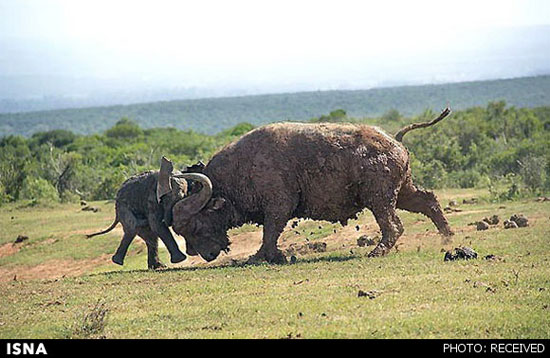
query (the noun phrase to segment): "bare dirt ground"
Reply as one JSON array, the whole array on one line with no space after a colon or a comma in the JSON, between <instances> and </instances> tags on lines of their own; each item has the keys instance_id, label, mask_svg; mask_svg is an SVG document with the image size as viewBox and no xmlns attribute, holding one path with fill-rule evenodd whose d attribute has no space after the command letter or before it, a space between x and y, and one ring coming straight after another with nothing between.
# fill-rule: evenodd
<instances>
[{"instance_id":1,"label":"bare dirt ground","mask_svg":"<svg viewBox=\"0 0 550 358\"><path fill-rule=\"evenodd\" d=\"M35 266L21 266L13 268L0 267L0 282L5 282L15 280L48 279L53 279L65 277L71 277L78 276L90 271L95 267L103 264L109 260L109 255L103 255L90 260L51 260Z\"/></svg>"},{"instance_id":2,"label":"bare dirt ground","mask_svg":"<svg viewBox=\"0 0 550 358\"><path fill-rule=\"evenodd\" d=\"M78 276L90 272L99 267L110 263L110 255L104 254L98 257L82 260L50 260L34 266L23 265L14 267L0 267L0 283L12 280L47 279L53 279L68 276ZM242 262L257 251L261 244L262 236L262 228L252 228L230 231L231 249L229 253L223 253L213 262L207 263L198 256L193 257L189 256L183 263L174 265L178 267L201 266L215 266L231 264L235 262ZM326 243L326 251L347 250L353 250L357 247L357 238L364 234L374 238L381 234L371 214L361 216L360 227L350 223L344 227L329 228L330 234L314 241ZM413 221L405 224L406 231L396 244L396 250L421 250L425 245L436 243L446 244L442 238L432 226L427 231L415 229L422 225L430 224L429 219L420 216ZM308 220L300 220L298 228L292 228L292 219L288 224L279 240L279 247L283 252L293 245L305 245L308 241L304 228L311 227L320 228L330 224L323 222L315 222ZM470 208L461 205L462 212L447 213L448 218L472 215L479 220L488 215L494 213L496 209L486 209ZM0 258L15 255L19 252L24 243L15 244L10 242L0 246ZM63 234L56 239L45 239L40 245L50 244L73 235L82 235L89 234L91 230L72 230ZM143 255L146 251L145 243L137 237L133 242L129 255ZM468 234L477 231L474 225L453 225L453 230L458 234ZM530 225L535 225L539 222L548 220L547 215L543 212L528 216ZM183 237L173 234L181 248L185 253L185 242ZM122 227L119 225L109 234L122 237L123 233ZM489 230L504 230L500 225ZM165 247L159 239L159 247ZM113 270L118 267L113 265ZM505 216L500 219L505 220Z\"/></svg>"},{"instance_id":3,"label":"bare dirt ground","mask_svg":"<svg viewBox=\"0 0 550 358\"><path fill-rule=\"evenodd\" d=\"M51 260L35 266L0 267L0 282L5 282L13 280L48 279L77 276L87 273L98 267L110 262L110 255L102 255L93 259L81 260ZM190 256L182 263L174 266L180 267L201 266L214 266L230 264L234 262L241 262L245 260L259 249L262 239L262 229L258 228L253 231L240 232L230 235L231 247L230 253L223 253L213 262L208 263L198 256ZM356 230L355 225L349 225L339 228L337 231L319 240L327 244L327 251L333 251L347 248L352 249L357 246L356 240L361 235L368 235L372 237L380 234L373 219L369 218L366 222L362 223L360 231ZM290 220L279 241L279 248L284 251L292 245L306 244L306 238L296 235L283 235L293 230ZM440 237L435 231L421 234L403 235L399 242L404 247L414 247L421 241L431 237L435 238ZM19 251L22 244L8 243L0 246L0 257L14 255ZM145 243L140 238L136 238L132 245L135 249L136 245L140 249L134 250L134 254L140 254L146 251ZM183 251L185 249L185 240L180 236L173 234ZM70 231L64 236L87 234L89 230ZM122 237L123 231L119 224L112 232ZM422 224L426 220L419 220L414 224ZM164 248L163 242L159 240L159 246ZM48 239L41 244L45 244L54 239ZM300 223L311 222L303 219Z\"/></svg>"},{"instance_id":4,"label":"bare dirt ground","mask_svg":"<svg viewBox=\"0 0 550 358\"><path fill-rule=\"evenodd\" d=\"M21 245L17 244L9 243L3 244L5 245L0 246L0 258L3 257L12 255L18 252L20 248Z\"/></svg>"}]
</instances>

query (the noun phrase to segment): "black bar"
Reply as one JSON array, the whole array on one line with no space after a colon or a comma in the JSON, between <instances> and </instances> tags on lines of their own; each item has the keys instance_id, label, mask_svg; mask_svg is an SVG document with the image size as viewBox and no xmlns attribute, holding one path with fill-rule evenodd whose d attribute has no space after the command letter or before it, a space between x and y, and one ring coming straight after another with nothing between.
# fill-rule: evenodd
<instances>
[{"instance_id":1,"label":"black bar","mask_svg":"<svg viewBox=\"0 0 550 358\"><path fill-rule=\"evenodd\" d=\"M124 357L134 353L141 355L169 355L176 354L187 355L191 353L205 355L234 353L245 355L262 356L271 352L281 352L276 355L294 356L298 349L304 349L308 356L315 352L326 353L330 352L360 357L374 357L373 353L390 354L399 354L405 356L448 356L504 356L531 355L542 357L550 357L550 340L459 340L453 339L417 340L409 339L371 340L310 340L306 339L258 340L171 340L128 339L68 340L29 340L5 339L0 341L0 357L21 356L74 357L82 354L111 356L115 352L123 352Z\"/></svg>"}]
</instances>

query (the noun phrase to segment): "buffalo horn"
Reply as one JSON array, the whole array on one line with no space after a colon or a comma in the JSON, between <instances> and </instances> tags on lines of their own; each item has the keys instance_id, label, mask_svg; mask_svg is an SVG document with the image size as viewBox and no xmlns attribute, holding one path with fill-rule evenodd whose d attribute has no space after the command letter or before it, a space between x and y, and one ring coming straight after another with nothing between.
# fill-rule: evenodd
<instances>
[{"instance_id":1,"label":"buffalo horn","mask_svg":"<svg viewBox=\"0 0 550 358\"><path fill-rule=\"evenodd\" d=\"M210 179L206 175L198 173L184 173L180 174L173 175L174 178L181 178L198 181L202 184L202 188L199 192L184 199L177 203L178 206L185 205L185 211L189 214L194 214L202 210L212 197L212 192L213 188Z\"/></svg>"}]
</instances>

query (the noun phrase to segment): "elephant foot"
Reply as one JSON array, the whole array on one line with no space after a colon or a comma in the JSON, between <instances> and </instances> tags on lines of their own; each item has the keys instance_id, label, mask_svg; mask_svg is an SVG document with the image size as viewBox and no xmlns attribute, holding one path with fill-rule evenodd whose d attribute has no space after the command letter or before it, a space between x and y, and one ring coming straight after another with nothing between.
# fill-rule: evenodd
<instances>
[{"instance_id":1,"label":"elephant foot","mask_svg":"<svg viewBox=\"0 0 550 358\"><path fill-rule=\"evenodd\" d=\"M275 251L271 252L266 252L261 250L252 256L247 260L246 264L257 264L262 262L266 262L272 264L287 264L288 262L284 254L280 250L276 249Z\"/></svg>"},{"instance_id":2,"label":"elephant foot","mask_svg":"<svg viewBox=\"0 0 550 358\"><path fill-rule=\"evenodd\" d=\"M186 255L181 252L179 252L171 256L171 263L178 263L184 261L187 257Z\"/></svg>"},{"instance_id":3,"label":"elephant foot","mask_svg":"<svg viewBox=\"0 0 550 358\"><path fill-rule=\"evenodd\" d=\"M157 270L167 268L165 267L168 267L161 262L159 261L148 265L148 268L152 270Z\"/></svg>"},{"instance_id":4,"label":"elephant foot","mask_svg":"<svg viewBox=\"0 0 550 358\"><path fill-rule=\"evenodd\" d=\"M119 256L115 255L113 256L112 257L112 262L114 263L122 266L124 261L124 257Z\"/></svg>"}]
</instances>

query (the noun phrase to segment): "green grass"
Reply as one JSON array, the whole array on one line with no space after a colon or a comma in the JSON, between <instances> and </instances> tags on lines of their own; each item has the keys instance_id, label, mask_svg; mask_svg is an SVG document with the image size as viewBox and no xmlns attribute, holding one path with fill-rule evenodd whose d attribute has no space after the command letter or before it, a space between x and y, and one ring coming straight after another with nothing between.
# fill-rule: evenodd
<instances>
[{"instance_id":1,"label":"green grass","mask_svg":"<svg viewBox=\"0 0 550 358\"><path fill-rule=\"evenodd\" d=\"M4 229L0 236L0 245L13 240L17 234L25 233L31 237L18 253L0 258L0 268L27 267L56 260L74 260L81 263L106 256L82 276L51 279L19 280L0 283L0 338L49 338L82 337L85 315L93 311L99 300L107 311L104 326L83 337L132 338L486 338L550 338L550 204L525 200L495 204L459 205L464 212L447 215L456 233L451 244L444 244L428 221L420 221L423 216L400 212L406 229L401 248L382 258L368 259L366 255L370 249L353 246L359 233L350 234L339 226L307 221L297 227L301 235L285 232L289 240L328 239L334 229L347 235L348 247L332 249L324 253L300 256L294 265L223 266L219 267L182 267L159 271L144 270L146 259L140 245L133 245L126 265L120 268L107 261L120 240L117 233L87 241L82 234L108 225L113 216L111 203L101 203L102 212L96 214L81 212L77 205L61 205L50 208L2 208L0 224ZM502 226L479 232L466 224L496 213L503 219L521 211L530 219L530 227L504 231ZM479 254L478 260L443 262L443 250L461 245L472 246ZM438 192L444 206L451 198L461 202L463 197L482 196L483 192L453 190ZM370 213L365 213L348 225L359 225L369 233L377 231ZM358 290L378 292L377 298L357 297ZM245 233L262 229L248 226L234 233ZM482 258L489 254L497 255L501 260L489 261ZM51 238L59 240L51 245L39 244ZM161 256L167 261L164 249Z\"/></svg>"}]
</instances>

